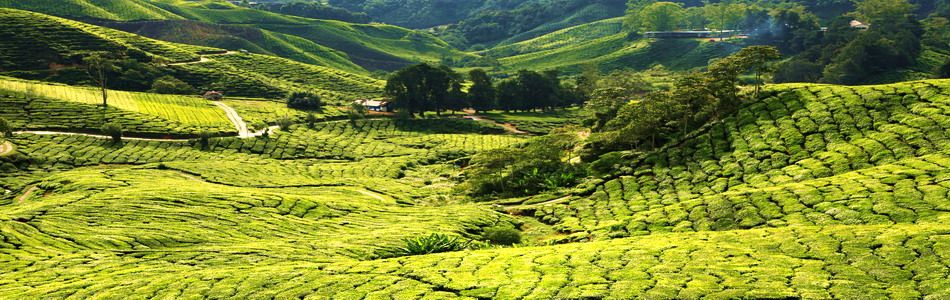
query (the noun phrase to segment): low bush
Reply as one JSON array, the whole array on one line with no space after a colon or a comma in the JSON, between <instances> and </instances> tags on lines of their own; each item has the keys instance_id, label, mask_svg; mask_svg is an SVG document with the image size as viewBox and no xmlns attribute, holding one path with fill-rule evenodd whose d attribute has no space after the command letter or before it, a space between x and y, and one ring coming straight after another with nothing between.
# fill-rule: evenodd
<instances>
[{"instance_id":1,"label":"low bush","mask_svg":"<svg viewBox=\"0 0 950 300\"><path fill-rule=\"evenodd\" d=\"M123 135L123 129L121 125L117 123L111 122L102 126L101 130L103 134L111 137L114 143L120 143L122 139Z\"/></svg>"},{"instance_id":2,"label":"low bush","mask_svg":"<svg viewBox=\"0 0 950 300\"><path fill-rule=\"evenodd\" d=\"M503 245L508 246L520 243L522 239L521 232L513 227L509 226L496 226L485 229L483 235L483 239L493 244L499 245Z\"/></svg>"},{"instance_id":3,"label":"low bush","mask_svg":"<svg viewBox=\"0 0 950 300\"><path fill-rule=\"evenodd\" d=\"M305 109L310 110L319 109L322 105L321 99L319 95L313 93L307 92L293 92L288 96L287 100L287 104L289 108L300 109Z\"/></svg>"},{"instance_id":4,"label":"low bush","mask_svg":"<svg viewBox=\"0 0 950 300\"><path fill-rule=\"evenodd\" d=\"M5 118L1 117L0 118L0 135L2 135L2 137L11 137L12 135L12 130L13 132L12 125Z\"/></svg>"},{"instance_id":5,"label":"low bush","mask_svg":"<svg viewBox=\"0 0 950 300\"><path fill-rule=\"evenodd\" d=\"M457 236L452 236L444 234L433 233L427 236L404 239L404 245L382 250L378 255L384 258L429 254L464 250L472 247L472 242Z\"/></svg>"}]
</instances>

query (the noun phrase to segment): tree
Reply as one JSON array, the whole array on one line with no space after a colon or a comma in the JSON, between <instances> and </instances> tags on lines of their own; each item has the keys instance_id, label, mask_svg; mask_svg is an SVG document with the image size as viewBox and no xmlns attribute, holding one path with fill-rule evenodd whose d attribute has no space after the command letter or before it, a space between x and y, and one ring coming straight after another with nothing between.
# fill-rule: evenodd
<instances>
[{"instance_id":1,"label":"tree","mask_svg":"<svg viewBox=\"0 0 950 300\"><path fill-rule=\"evenodd\" d=\"M315 125L318 120L318 118L312 113L307 113L305 120L306 123L308 128L313 129L315 128ZM361 107L363 106L361 105L360 105Z\"/></svg>"},{"instance_id":2,"label":"tree","mask_svg":"<svg viewBox=\"0 0 950 300\"><path fill-rule=\"evenodd\" d=\"M496 97L498 105L498 108L504 110L506 113L518 109L522 106L520 102L522 100L520 97L520 88L518 80L514 78L510 78L500 81L496 89Z\"/></svg>"},{"instance_id":3,"label":"tree","mask_svg":"<svg viewBox=\"0 0 950 300\"><path fill-rule=\"evenodd\" d=\"M468 102L470 103L476 114L482 111L486 111L494 108L496 104L495 91L491 77L489 77L485 71L481 69L474 69L469 72L469 79L472 83L468 93Z\"/></svg>"},{"instance_id":4,"label":"tree","mask_svg":"<svg viewBox=\"0 0 950 300\"><path fill-rule=\"evenodd\" d=\"M742 19L746 7L742 4L731 3L731 1L724 1L713 4L706 1L704 6L704 10L707 18L712 26L720 31L720 39L724 39L724 31L728 29L734 29Z\"/></svg>"},{"instance_id":5,"label":"tree","mask_svg":"<svg viewBox=\"0 0 950 300\"><path fill-rule=\"evenodd\" d=\"M445 109L450 110L454 112L461 111L466 108L470 107L467 97L466 93L462 90L462 86L460 81L456 80L452 82L450 89L443 106Z\"/></svg>"},{"instance_id":6,"label":"tree","mask_svg":"<svg viewBox=\"0 0 950 300\"><path fill-rule=\"evenodd\" d=\"M775 68L773 62L781 58L781 55L778 49L772 46L751 46L742 49L737 53L735 55L738 60L754 73L756 78L754 95L758 97L761 86L764 84L761 78L763 74L774 72Z\"/></svg>"},{"instance_id":7,"label":"tree","mask_svg":"<svg viewBox=\"0 0 950 300\"><path fill-rule=\"evenodd\" d=\"M364 119L368 112L367 108L363 105L359 103L354 102L349 105L346 110L346 113L351 125L355 127L357 121Z\"/></svg>"},{"instance_id":8,"label":"tree","mask_svg":"<svg viewBox=\"0 0 950 300\"><path fill-rule=\"evenodd\" d=\"M944 62L942 66L941 65L937 71L938 77L939 78L950 78L950 59L949 59Z\"/></svg>"},{"instance_id":9,"label":"tree","mask_svg":"<svg viewBox=\"0 0 950 300\"><path fill-rule=\"evenodd\" d=\"M149 91L153 93L168 94L194 94L196 91L191 85L172 76L166 75L155 80L152 85L151 89Z\"/></svg>"},{"instance_id":10,"label":"tree","mask_svg":"<svg viewBox=\"0 0 950 300\"><path fill-rule=\"evenodd\" d=\"M386 95L391 98L395 107L411 115L428 111L435 111L439 112L446 102L453 82L458 80L459 76L446 67L435 67L422 63L399 70L390 77L384 90Z\"/></svg>"},{"instance_id":11,"label":"tree","mask_svg":"<svg viewBox=\"0 0 950 300\"><path fill-rule=\"evenodd\" d=\"M288 95L286 102L289 108L309 110L314 110L318 109L322 106L322 102L320 96L314 93L310 92L293 92Z\"/></svg>"},{"instance_id":12,"label":"tree","mask_svg":"<svg viewBox=\"0 0 950 300\"><path fill-rule=\"evenodd\" d=\"M103 103L102 105L104 108L108 106L108 94L107 90L108 76L114 65L113 60L108 57L108 53L104 52L94 52L89 54L83 59L86 66L86 71L90 78L100 89L102 97Z\"/></svg>"},{"instance_id":13,"label":"tree","mask_svg":"<svg viewBox=\"0 0 950 300\"><path fill-rule=\"evenodd\" d=\"M10 123L6 118L0 117L0 135L7 138L12 137L12 133L13 129L11 124Z\"/></svg>"},{"instance_id":14,"label":"tree","mask_svg":"<svg viewBox=\"0 0 950 300\"><path fill-rule=\"evenodd\" d=\"M644 8L640 13L640 19L642 23L642 27L652 31L672 31L678 29L685 17L685 11L680 4L671 2L656 2Z\"/></svg>"},{"instance_id":15,"label":"tree","mask_svg":"<svg viewBox=\"0 0 950 300\"><path fill-rule=\"evenodd\" d=\"M690 7L685 10L684 22L686 25L686 29L693 30L704 30L708 22L705 15L702 7Z\"/></svg>"},{"instance_id":16,"label":"tree","mask_svg":"<svg viewBox=\"0 0 950 300\"><path fill-rule=\"evenodd\" d=\"M873 26L880 26L885 25L888 21L904 19L907 15L912 14L915 8L914 5L905 0L862 0L856 1L856 16L864 21L869 23Z\"/></svg>"},{"instance_id":17,"label":"tree","mask_svg":"<svg viewBox=\"0 0 950 300\"><path fill-rule=\"evenodd\" d=\"M114 122L110 122L105 124L101 129L102 133L112 138L113 142L117 144L122 142L123 132L123 127L119 124Z\"/></svg>"},{"instance_id":18,"label":"tree","mask_svg":"<svg viewBox=\"0 0 950 300\"><path fill-rule=\"evenodd\" d=\"M638 36L642 26L641 14L640 13L643 9L657 1L653 0L628 0L627 5L627 9L624 17L622 26L624 31L629 33L627 34L632 37Z\"/></svg>"}]
</instances>

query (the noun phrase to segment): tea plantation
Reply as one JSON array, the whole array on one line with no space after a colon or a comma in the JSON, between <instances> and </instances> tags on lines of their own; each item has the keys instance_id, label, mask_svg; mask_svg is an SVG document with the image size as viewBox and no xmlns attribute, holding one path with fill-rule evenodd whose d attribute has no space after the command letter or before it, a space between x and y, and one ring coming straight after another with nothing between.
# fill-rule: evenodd
<instances>
[{"instance_id":1,"label":"tea plantation","mask_svg":"<svg viewBox=\"0 0 950 300\"><path fill-rule=\"evenodd\" d=\"M744 105L735 116L712 124L661 150L613 157L613 172L569 190L546 195L484 203L467 202L455 188L469 154L518 145L530 137L510 133L492 123L453 118L407 120L385 119L346 120L336 108L313 112L319 120L309 127L302 113L270 100L232 99L224 101L251 123L271 123L288 116L296 123L261 137L242 139L231 137L172 142L131 140L118 144L96 137L18 134L9 138L17 153L0 158L0 226L0 298L109 299L607 299L942 299L950 297L950 225L949 174L950 79L875 86L773 85L757 101ZM92 109L80 96L61 97L60 86L8 80L0 114L22 127L90 126L33 111L41 107L78 115ZM412 239L438 232L464 240L480 240L485 229L502 225L549 232L510 248L473 242L477 250L393 257L388 252ZM106 112L110 118L140 123L142 130L163 130L184 124L207 126L190 116L207 116L202 105L188 105L188 96L159 100L179 111L166 114L147 108L148 99L129 92L125 105ZM539 132L572 122L578 112L569 110L553 116L496 113L489 117Z\"/></svg>"}]
</instances>

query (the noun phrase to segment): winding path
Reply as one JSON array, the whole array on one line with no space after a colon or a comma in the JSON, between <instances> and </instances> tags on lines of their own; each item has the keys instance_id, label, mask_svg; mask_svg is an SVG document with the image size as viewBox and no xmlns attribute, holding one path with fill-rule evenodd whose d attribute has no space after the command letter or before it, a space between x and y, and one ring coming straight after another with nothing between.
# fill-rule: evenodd
<instances>
[{"instance_id":1,"label":"winding path","mask_svg":"<svg viewBox=\"0 0 950 300\"><path fill-rule=\"evenodd\" d=\"M14 148L13 144L8 141L0 143L0 157L5 156L14 151L15 148Z\"/></svg>"},{"instance_id":2,"label":"winding path","mask_svg":"<svg viewBox=\"0 0 950 300\"><path fill-rule=\"evenodd\" d=\"M32 195L38 188L35 185L30 187L24 192L24 194L17 198L16 202L17 204L21 204L22 203Z\"/></svg>"},{"instance_id":3,"label":"winding path","mask_svg":"<svg viewBox=\"0 0 950 300\"><path fill-rule=\"evenodd\" d=\"M517 127L510 123L501 123L496 121L492 119L481 116L473 115L469 115L473 121L478 121L489 122L499 126L503 128L507 131L511 133L518 134L530 134L530 133L517 129Z\"/></svg>"}]
</instances>

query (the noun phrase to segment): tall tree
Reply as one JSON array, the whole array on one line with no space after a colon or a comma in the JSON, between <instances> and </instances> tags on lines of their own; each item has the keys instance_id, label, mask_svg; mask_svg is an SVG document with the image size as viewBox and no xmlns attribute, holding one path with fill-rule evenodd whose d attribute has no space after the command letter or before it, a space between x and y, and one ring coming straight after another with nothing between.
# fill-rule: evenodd
<instances>
[{"instance_id":1,"label":"tall tree","mask_svg":"<svg viewBox=\"0 0 950 300\"><path fill-rule=\"evenodd\" d=\"M671 2L656 2L644 8L640 13L640 17L643 27L652 31L672 31L678 29L684 18L686 12L680 4Z\"/></svg>"},{"instance_id":2,"label":"tall tree","mask_svg":"<svg viewBox=\"0 0 950 300\"><path fill-rule=\"evenodd\" d=\"M717 3L711 3L706 0L704 7L707 19L710 21L710 25L720 31L720 39L723 39L725 30L735 29L736 27L742 19L744 13L745 7L743 4L737 3L732 3L732 1L724 1Z\"/></svg>"},{"instance_id":3,"label":"tall tree","mask_svg":"<svg viewBox=\"0 0 950 300\"><path fill-rule=\"evenodd\" d=\"M656 2L655 0L628 0L627 5L627 9L623 21L623 30L631 36L638 36L639 32L642 28L641 11L646 7Z\"/></svg>"},{"instance_id":4,"label":"tall tree","mask_svg":"<svg viewBox=\"0 0 950 300\"><path fill-rule=\"evenodd\" d=\"M495 89L493 85L492 80L484 70L480 69L474 69L469 72L469 79L472 83L468 93L468 102L470 103L476 114L482 111L486 111L494 108L496 100Z\"/></svg>"},{"instance_id":5,"label":"tall tree","mask_svg":"<svg viewBox=\"0 0 950 300\"><path fill-rule=\"evenodd\" d=\"M755 97L758 97L761 87L764 83L761 75L772 72L776 69L773 62L781 58L781 55L778 49L772 46L751 46L742 49L737 53L735 55L738 60L754 73L755 77L755 89L754 93Z\"/></svg>"},{"instance_id":6,"label":"tall tree","mask_svg":"<svg viewBox=\"0 0 950 300\"><path fill-rule=\"evenodd\" d=\"M445 107L451 87L460 77L447 67L435 67L422 63L399 70L390 77L384 90L385 94L392 99L394 106L410 115L421 114L427 111L434 111L439 112Z\"/></svg>"},{"instance_id":7,"label":"tall tree","mask_svg":"<svg viewBox=\"0 0 950 300\"><path fill-rule=\"evenodd\" d=\"M114 65L113 60L108 57L108 53L102 52L94 52L87 55L84 59L87 73L92 81L100 88L102 99L102 104L103 108L108 107L108 95L107 88L109 72L111 71Z\"/></svg>"}]
</instances>

